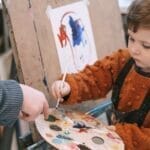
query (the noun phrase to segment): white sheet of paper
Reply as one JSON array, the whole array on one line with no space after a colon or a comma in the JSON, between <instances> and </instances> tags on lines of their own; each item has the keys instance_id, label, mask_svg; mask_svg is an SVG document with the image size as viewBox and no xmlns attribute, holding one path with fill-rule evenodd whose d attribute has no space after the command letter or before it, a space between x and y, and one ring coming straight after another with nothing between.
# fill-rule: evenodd
<instances>
[{"instance_id":1,"label":"white sheet of paper","mask_svg":"<svg viewBox=\"0 0 150 150\"><path fill-rule=\"evenodd\" d=\"M66 72L71 73L77 72L85 67L86 64L93 64L97 59L95 44L92 29L89 15L87 6L85 2L82 1L74 3L55 8L52 9L49 5L46 12L49 18L52 25L52 29L56 45L58 55L62 73Z\"/></svg>"}]
</instances>

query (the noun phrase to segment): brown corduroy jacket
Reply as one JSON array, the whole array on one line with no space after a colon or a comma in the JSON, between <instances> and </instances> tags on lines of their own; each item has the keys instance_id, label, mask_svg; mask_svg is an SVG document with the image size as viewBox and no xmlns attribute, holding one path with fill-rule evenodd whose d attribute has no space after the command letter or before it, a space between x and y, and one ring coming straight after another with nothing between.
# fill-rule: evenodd
<instances>
[{"instance_id":1,"label":"brown corduroy jacket","mask_svg":"<svg viewBox=\"0 0 150 150\"><path fill-rule=\"evenodd\" d=\"M76 74L67 75L66 81L70 84L71 88L71 92L68 98L63 104L70 104L77 103L83 101L105 97L107 93L111 90L114 83L119 73L122 69L130 57L129 53L127 49L122 49L124 50L119 50L111 55L107 56L103 59L95 62L95 64L87 66L84 70ZM144 75L140 74L132 67L132 68L127 75L122 86L120 94L120 100L118 106L118 110L126 112L131 110L138 109L141 105L143 101L146 94L150 92L150 77L145 77ZM142 126L140 128L135 124L129 124L127 123L123 124L119 123L115 125L116 127L116 131L124 141L126 150L150 150L150 111L149 111Z\"/></svg>"}]
</instances>

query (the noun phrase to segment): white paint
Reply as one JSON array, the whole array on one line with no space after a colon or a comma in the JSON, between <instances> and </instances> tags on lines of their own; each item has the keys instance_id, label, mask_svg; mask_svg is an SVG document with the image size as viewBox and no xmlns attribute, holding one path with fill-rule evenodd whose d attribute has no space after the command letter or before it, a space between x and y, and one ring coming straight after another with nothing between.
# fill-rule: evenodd
<instances>
[{"instance_id":1,"label":"white paint","mask_svg":"<svg viewBox=\"0 0 150 150\"><path fill-rule=\"evenodd\" d=\"M86 5L90 5L90 1L88 0L83 0L83 1Z\"/></svg>"}]
</instances>

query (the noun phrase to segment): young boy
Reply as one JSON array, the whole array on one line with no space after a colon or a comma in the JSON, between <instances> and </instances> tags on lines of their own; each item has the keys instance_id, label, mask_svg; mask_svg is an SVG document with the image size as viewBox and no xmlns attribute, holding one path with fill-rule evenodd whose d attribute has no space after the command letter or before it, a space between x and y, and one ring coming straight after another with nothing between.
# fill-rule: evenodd
<instances>
[{"instance_id":1,"label":"young boy","mask_svg":"<svg viewBox=\"0 0 150 150\"><path fill-rule=\"evenodd\" d=\"M76 74L68 74L65 82L63 88L61 88L61 81L59 80L54 82L52 86L52 92L55 98L62 98L63 104L71 104L87 100L93 99L97 99L103 97L113 88L112 99L113 104L112 113L115 118L109 117L112 119L111 124L115 126L116 131L124 141L126 150L150 150L150 84L150 0L135 0L130 7L127 18L128 24L129 41L128 42L128 49L121 49L109 56L107 56L103 59L96 62L94 65L88 66L82 71Z\"/></svg>"}]
</instances>

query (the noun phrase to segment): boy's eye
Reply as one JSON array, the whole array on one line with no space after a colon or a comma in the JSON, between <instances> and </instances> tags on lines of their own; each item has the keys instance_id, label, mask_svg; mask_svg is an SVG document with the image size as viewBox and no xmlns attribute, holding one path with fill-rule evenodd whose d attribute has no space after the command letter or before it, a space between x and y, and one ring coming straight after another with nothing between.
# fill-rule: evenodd
<instances>
[{"instance_id":1,"label":"boy's eye","mask_svg":"<svg viewBox=\"0 0 150 150\"><path fill-rule=\"evenodd\" d=\"M142 44L143 48L148 49L150 49L150 45L148 45Z\"/></svg>"}]
</instances>

